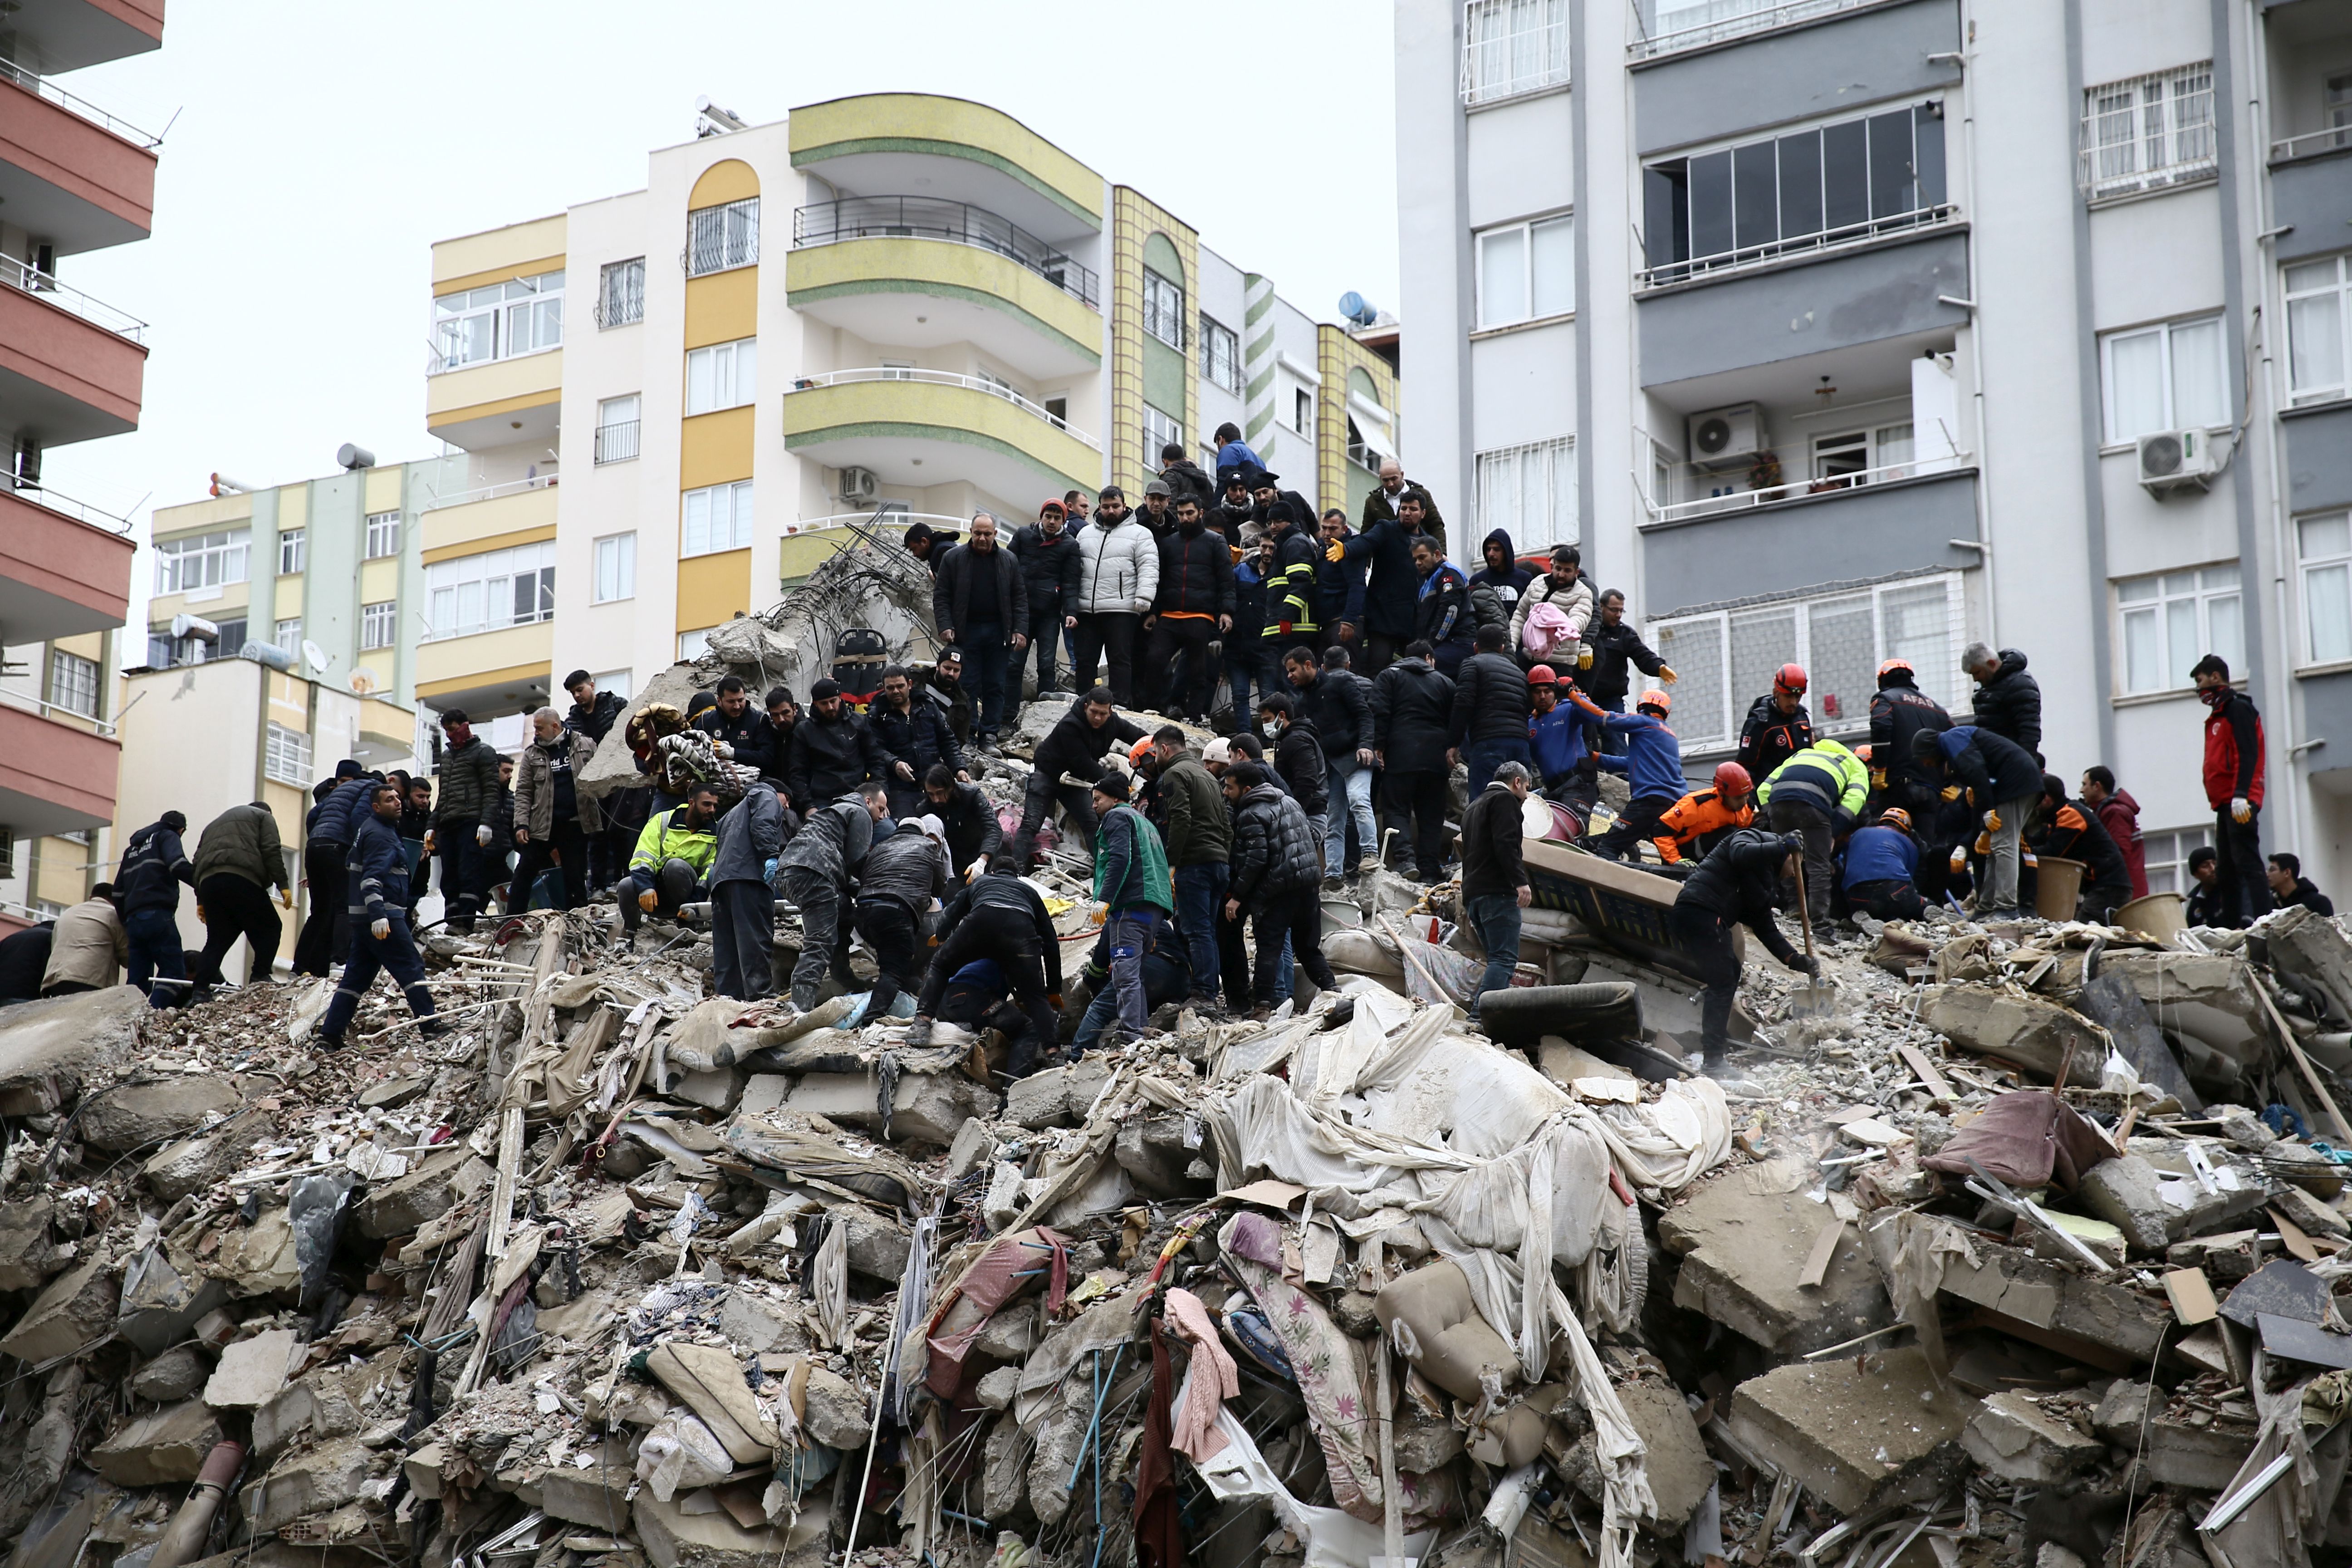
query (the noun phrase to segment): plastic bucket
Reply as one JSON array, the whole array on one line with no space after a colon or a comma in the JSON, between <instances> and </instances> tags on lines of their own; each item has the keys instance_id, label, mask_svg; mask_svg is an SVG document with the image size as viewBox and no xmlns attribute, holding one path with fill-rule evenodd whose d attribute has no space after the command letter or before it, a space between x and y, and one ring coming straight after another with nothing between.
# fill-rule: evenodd
<instances>
[{"instance_id":1,"label":"plastic bucket","mask_svg":"<svg viewBox=\"0 0 2352 1568\"><path fill-rule=\"evenodd\" d=\"M2039 856L2036 883L2036 913L2042 919L2056 922L2074 920L2085 863L2061 857Z\"/></svg>"},{"instance_id":2,"label":"plastic bucket","mask_svg":"<svg viewBox=\"0 0 2352 1568\"><path fill-rule=\"evenodd\" d=\"M2116 910L2112 923L2168 946L2174 937L2186 930L2185 901L2179 892L2155 892L2125 903Z\"/></svg>"},{"instance_id":3,"label":"plastic bucket","mask_svg":"<svg viewBox=\"0 0 2352 1568\"><path fill-rule=\"evenodd\" d=\"M1522 804L1522 834L1525 838L1573 843L1580 836L1580 823L1570 808L1531 794Z\"/></svg>"},{"instance_id":4,"label":"plastic bucket","mask_svg":"<svg viewBox=\"0 0 2352 1568\"><path fill-rule=\"evenodd\" d=\"M1361 908L1350 900L1335 897L1326 897L1320 900L1322 934L1328 937L1343 931L1360 931L1365 926Z\"/></svg>"}]
</instances>

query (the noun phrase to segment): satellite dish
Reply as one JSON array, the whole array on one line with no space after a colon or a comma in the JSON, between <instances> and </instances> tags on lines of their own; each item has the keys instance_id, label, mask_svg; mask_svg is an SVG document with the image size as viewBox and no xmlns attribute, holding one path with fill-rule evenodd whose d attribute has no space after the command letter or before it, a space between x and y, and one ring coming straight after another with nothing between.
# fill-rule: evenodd
<instances>
[{"instance_id":1,"label":"satellite dish","mask_svg":"<svg viewBox=\"0 0 2352 1568\"><path fill-rule=\"evenodd\" d=\"M301 649L305 664L314 675L324 673L332 662L331 658L314 640L305 639L301 646Z\"/></svg>"}]
</instances>

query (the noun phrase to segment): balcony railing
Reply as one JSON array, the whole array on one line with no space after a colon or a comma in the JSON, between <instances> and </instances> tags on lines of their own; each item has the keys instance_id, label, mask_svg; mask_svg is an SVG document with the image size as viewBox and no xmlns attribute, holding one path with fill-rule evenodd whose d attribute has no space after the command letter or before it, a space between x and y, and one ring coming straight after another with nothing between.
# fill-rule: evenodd
<instances>
[{"instance_id":1,"label":"balcony railing","mask_svg":"<svg viewBox=\"0 0 2352 1568\"><path fill-rule=\"evenodd\" d=\"M0 489L5 489L20 500L68 517L118 535L128 535L133 527L131 521L55 491L30 485L17 485L11 489L5 478L0 478Z\"/></svg>"},{"instance_id":2,"label":"balcony railing","mask_svg":"<svg viewBox=\"0 0 2352 1568\"><path fill-rule=\"evenodd\" d=\"M161 145L161 137L144 132L12 61L0 58L0 78L58 105L126 141L151 149Z\"/></svg>"},{"instance_id":3,"label":"balcony railing","mask_svg":"<svg viewBox=\"0 0 2352 1568\"><path fill-rule=\"evenodd\" d=\"M0 705L33 713L46 720L85 728L102 737L112 738L118 734L116 723L95 715L49 702L0 686Z\"/></svg>"},{"instance_id":4,"label":"balcony railing","mask_svg":"<svg viewBox=\"0 0 2352 1568\"><path fill-rule=\"evenodd\" d=\"M936 198L886 196L849 198L795 209L793 243L796 248L870 237L898 237L933 239L971 246L1003 256L1092 307L1099 308L1097 275L1059 250L995 214L968 204Z\"/></svg>"},{"instance_id":5,"label":"balcony railing","mask_svg":"<svg viewBox=\"0 0 2352 1568\"><path fill-rule=\"evenodd\" d=\"M2078 157L2078 185L2088 199L2100 200L2139 194L2213 178L2219 171L2210 62L2087 88Z\"/></svg>"},{"instance_id":6,"label":"balcony railing","mask_svg":"<svg viewBox=\"0 0 2352 1568\"><path fill-rule=\"evenodd\" d=\"M419 508L420 513L454 506L486 500L534 489L554 487L559 482L560 474L551 473L496 484L446 495L429 496Z\"/></svg>"},{"instance_id":7,"label":"balcony railing","mask_svg":"<svg viewBox=\"0 0 2352 1568\"><path fill-rule=\"evenodd\" d=\"M1627 47L1630 58L1640 60L1710 45L1757 33L1766 32L1878 2L1869 0L1705 0L1698 4L1670 3L1666 0L1633 0L1633 36Z\"/></svg>"},{"instance_id":8,"label":"balcony railing","mask_svg":"<svg viewBox=\"0 0 2352 1568\"><path fill-rule=\"evenodd\" d=\"M2268 159L2273 163L2352 147L2352 126L2344 126L2305 133L2272 142Z\"/></svg>"},{"instance_id":9,"label":"balcony railing","mask_svg":"<svg viewBox=\"0 0 2352 1568\"><path fill-rule=\"evenodd\" d=\"M785 526L785 535L804 534L825 530L861 527L883 531L895 538L918 521L936 530L961 534L970 529L969 516L891 510L839 514L803 520ZM1018 519L999 519L1008 528L1021 524Z\"/></svg>"},{"instance_id":10,"label":"balcony railing","mask_svg":"<svg viewBox=\"0 0 2352 1568\"><path fill-rule=\"evenodd\" d=\"M785 395L824 387L878 382L899 382L961 387L1002 399L1100 452L1100 443L1093 437L1074 427L1042 406L1000 384L976 377L917 368L894 366L849 369L796 378Z\"/></svg>"},{"instance_id":11,"label":"balcony railing","mask_svg":"<svg viewBox=\"0 0 2352 1568\"><path fill-rule=\"evenodd\" d=\"M1637 286L1646 288L1685 281L1696 277L1743 268L1811 251L1835 248L1867 241L1897 232L1931 226L1952 218L1958 209L1953 204L1941 204L1803 236L1787 237L1691 258L1658 264L1637 272Z\"/></svg>"},{"instance_id":12,"label":"balcony railing","mask_svg":"<svg viewBox=\"0 0 2352 1568\"><path fill-rule=\"evenodd\" d=\"M636 458L640 453L641 421L632 420L597 426L595 433L593 460L598 465Z\"/></svg>"},{"instance_id":13,"label":"balcony railing","mask_svg":"<svg viewBox=\"0 0 2352 1568\"><path fill-rule=\"evenodd\" d=\"M148 324L78 289L61 284L54 276L11 257L0 255L0 284L39 297L104 330L115 332L135 342L142 342Z\"/></svg>"},{"instance_id":14,"label":"balcony railing","mask_svg":"<svg viewBox=\"0 0 2352 1568\"><path fill-rule=\"evenodd\" d=\"M1769 487L1661 506L1646 496L1643 501L1652 524L1664 524L1747 510L1802 497L1864 488L1873 485L1948 472L1968 466L1973 454L1955 452L1825 477L1798 479Z\"/></svg>"}]
</instances>

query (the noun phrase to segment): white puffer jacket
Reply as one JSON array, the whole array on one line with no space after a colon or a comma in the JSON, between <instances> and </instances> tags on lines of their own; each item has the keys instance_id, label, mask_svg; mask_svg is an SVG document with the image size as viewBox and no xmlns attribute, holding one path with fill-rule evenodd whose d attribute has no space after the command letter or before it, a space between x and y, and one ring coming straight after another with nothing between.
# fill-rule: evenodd
<instances>
[{"instance_id":1,"label":"white puffer jacket","mask_svg":"<svg viewBox=\"0 0 2352 1568\"><path fill-rule=\"evenodd\" d=\"M1076 614L1149 614L1154 603L1160 571L1157 537L1130 514L1116 528L1106 530L1097 520L1077 537L1081 566Z\"/></svg>"},{"instance_id":2,"label":"white puffer jacket","mask_svg":"<svg viewBox=\"0 0 2352 1568\"><path fill-rule=\"evenodd\" d=\"M1550 603L1565 615L1571 626L1571 644L1580 643L1594 610L1594 592L1588 578L1580 574L1574 584L1565 588L1556 586L1549 572L1536 577L1520 595L1509 626L1513 648L1525 649L1525 629L1529 612L1538 605Z\"/></svg>"}]
</instances>

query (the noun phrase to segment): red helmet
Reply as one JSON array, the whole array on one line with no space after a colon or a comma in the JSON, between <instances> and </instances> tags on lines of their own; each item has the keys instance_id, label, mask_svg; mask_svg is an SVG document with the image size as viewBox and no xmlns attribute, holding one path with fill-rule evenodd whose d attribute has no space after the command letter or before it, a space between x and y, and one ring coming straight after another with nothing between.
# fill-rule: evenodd
<instances>
[{"instance_id":1,"label":"red helmet","mask_svg":"<svg viewBox=\"0 0 2352 1568\"><path fill-rule=\"evenodd\" d=\"M1802 666L1790 662L1781 666L1775 674L1774 686L1776 690L1798 694L1806 692L1809 683L1807 674Z\"/></svg>"},{"instance_id":2,"label":"red helmet","mask_svg":"<svg viewBox=\"0 0 2352 1568\"><path fill-rule=\"evenodd\" d=\"M1642 708L1654 707L1662 713L1671 714L1671 702L1666 693L1662 689L1653 688L1641 693L1637 705L1637 710Z\"/></svg>"},{"instance_id":3,"label":"red helmet","mask_svg":"<svg viewBox=\"0 0 2352 1568\"><path fill-rule=\"evenodd\" d=\"M1725 762L1717 766L1713 778L1714 786L1719 797L1743 796L1750 793L1752 786L1751 778L1745 767L1735 762Z\"/></svg>"},{"instance_id":4,"label":"red helmet","mask_svg":"<svg viewBox=\"0 0 2352 1568\"><path fill-rule=\"evenodd\" d=\"M1528 673L1528 681L1530 686L1557 686L1558 680L1556 673L1549 665L1539 663L1531 667Z\"/></svg>"}]
</instances>

